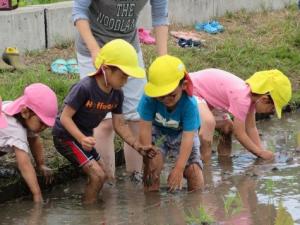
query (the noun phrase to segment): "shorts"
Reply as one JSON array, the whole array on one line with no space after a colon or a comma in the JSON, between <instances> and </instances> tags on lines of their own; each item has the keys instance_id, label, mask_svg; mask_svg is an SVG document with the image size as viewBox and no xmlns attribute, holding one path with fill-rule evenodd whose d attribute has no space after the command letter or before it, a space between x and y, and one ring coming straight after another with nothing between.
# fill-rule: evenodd
<instances>
[{"instance_id":1,"label":"shorts","mask_svg":"<svg viewBox=\"0 0 300 225\"><path fill-rule=\"evenodd\" d=\"M72 140L68 140L59 138L57 136L53 136L53 139L54 145L57 151L67 159L74 165L78 167L82 167L83 166L90 161L94 159L94 160L98 161L100 159L100 155L98 153L94 148L90 151L88 151L84 150L80 144L76 141Z\"/></svg>"},{"instance_id":2,"label":"shorts","mask_svg":"<svg viewBox=\"0 0 300 225\"><path fill-rule=\"evenodd\" d=\"M216 121L216 122L220 122L228 120L231 120L230 114L225 110L220 108L213 108L209 107L211 110L212 114L213 114ZM198 105L199 103L203 103L207 105L208 105L205 99L202 98L197 96L196 98L197 100Z\"/></svg>"},{"instance_id":3,"label":"shorts","mask_svg":"<svg viewBox=\"0 0 300 225\"><path fill-rule=\"evenodd\" d=\"M140 119L139 115L137 112L137 106L144 92L144 87L146 83L146 78L140 79L129 77L127 82L122 89L124 93L124 99L123 106L122 108L124 117L126 120L137 121ZM95 71L95 68L92 62L92 60L90 56L84 56L77 52L77 56L79 68L80 76L81 79L87 76L87 74L91 73ZM143 68L144 68L143 56L141 51L139 51L138 54L139 65ZM112 118L112 116L109 112L104 119L108 119Z\"/></svg>"},{"instance_id":4,"label":"shorts","mask_svg":"<svg viewBox=\"0 0 300 225\"><path fill-rule=\"evenodd\" d=\"M182 136L182 132L177 135L170 135L162 134L162 133L157 127L153 126L152 129L152 141L160 150L165 160L168 157L172 158L176 158L178 157L181 143ZM186 167L194 163L198 164L201 169L203 169L203 164L200 158L200 142L198 134L198 131L195 131L194 135L192 151L187 162Z\"/></svg>"}]
</instances>

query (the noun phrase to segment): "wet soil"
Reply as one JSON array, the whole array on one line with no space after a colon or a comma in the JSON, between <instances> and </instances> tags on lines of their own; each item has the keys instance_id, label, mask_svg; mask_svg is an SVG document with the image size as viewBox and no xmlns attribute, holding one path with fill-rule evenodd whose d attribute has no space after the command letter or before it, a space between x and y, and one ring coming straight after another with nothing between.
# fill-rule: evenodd
<instances>
[{"instance_id":1,"label":"wet soil","mask_svg":"<svg viewBox=\"0 0 300 225\"><path fill-rule=\"evenodd\" d=\"M257 159L247 152L234 140L233 145L233 153L231 158L219 158L214 154L211 164L205 165L204 172L206 183L204 192L187 193L185 184L183 190L172 193L167 192L166 182L168 174L172 165L167 163L161 178L161 192L144 194L141 184L137 185L130 182L122 168L117 170L117 179L115 184L106 184L100 194L98 204L89 207L81 205L81 198L84 188L85 180L81 178L55 186L45 194L46 203L42 207L37 207L32 204L29 198L21 198L0 204L0 212L1 224L119 224L155 224L159 225L174 224L205 224L202 218L209 217L215 221L207 224L232 225L272 225L276 222L291 219L292 224L300 224L300 154L297 150L297 139L300 129L300 113L286 114L282 120L275 119L259 121L258 125L264 146L277 154L275 160L267 162ZM290 223L275 223L281 225Z\"/></svg>"}]
</instances>

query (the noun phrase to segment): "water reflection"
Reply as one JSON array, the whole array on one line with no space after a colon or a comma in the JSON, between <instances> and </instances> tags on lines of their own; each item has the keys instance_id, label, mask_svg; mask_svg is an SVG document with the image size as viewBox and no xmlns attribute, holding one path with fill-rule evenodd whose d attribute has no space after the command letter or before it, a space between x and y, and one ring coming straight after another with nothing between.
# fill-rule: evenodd
<instances>
[{"instance_id":1,"label":"water reflection","mask_svg":"<svg viewBox=\"0 0 300 225\"><path fill-rule=\"evenodd\" d=\"M84 187L84 179L58 186L46 195L47 203L41 207L38 207L28 200L13 201L0 205L0 224L27 224L31 225L40 224L49 224L53 225L64 224L106 224L127 224L148 225L186 224L187 217L192 214L197 215L200 206L220 225L274 225L279 211L293 218L295 224L300 224L300 164L300 155L296 150L299 143L297 141L300 124L299 115L292 114L280 121L275 119L271 121L264 121L259 123L259 128L264 130L262 138L265 145L272 145L277 155L276 159L272 162L264 162L257 159L241 148L239 144L234 142L233 158L218 158L214 156L211 164L207 165L203 171L206 181L206 186L203 192L186 193L186 190L172 194L167 192L166 181L162 182L161 192L144 194L142 186L135 186L123 175L123 171L119 170L118 179L115 185L105 185L99 197L101 201L96 205L87 207L81 204L81 197ZM162 174L163 180L167 177ZM279 209L280 202L283 206ZM234 203L229 204L230 200Z\"/></svg>"}]
</instances>

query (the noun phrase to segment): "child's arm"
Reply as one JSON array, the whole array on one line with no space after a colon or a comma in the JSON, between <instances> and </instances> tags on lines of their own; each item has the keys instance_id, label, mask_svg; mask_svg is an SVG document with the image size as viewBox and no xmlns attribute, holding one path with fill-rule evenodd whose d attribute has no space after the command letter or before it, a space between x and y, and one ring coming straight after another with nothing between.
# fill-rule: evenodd
<instances>
[{"instance_id":1,"label":"child's arm","mask_svg":"<svg viewBox=\"0 0 300 225\"><path fill-rule=\"evenodd\" d=\"M117 134L129 145L137 151L142 155L146 155L150 158L153 158L156 154L156 149L151 144L151 140L148 145L141 145L141 144L138 137L134 137L129 127L126 123L122 114L112 114L112 118L113 126Z\"/></svg>"},{"instance_id":2,"label":"child's arm","mask_svg":"<svg viewBox=\"0 0 300 225\"><path fill-rule=\"evenodd\" d=\"M182 187L182 183L183 173L188 159L192 151L193 144L194 132L192 131L184 131L182 135L181 145L180 146L180 150L177 161L176 160L175 166L172 170L168 178L168 185L170 189L170 191L174 191L178 188L181 189Z\"/></svg>"},{"instance_id":3,"label":"child's arm","mask_svg":"<svg viewBox=\"0 0 300 225\"><path fill-rule=\"evenodd\" d=\"M254 140L251 139L246 132L246 126L245 122L242 121L236 118L235 118L233 122L233 130L236 137L241 144L249 151L255 155L264 159L269 160L267 159L272 159L274 155L271 151L265 150L255 143Z\"/></svg>"},{"instance_id":4,"label":"child's arm","mask_svg":"<svg viewBox=\"0 0 300 225\"><path fill-rule=\"evenodd\" d=\"M45 165L44 154L44 149L41 140L39 136L35 136L33 137L28 137L28 140L31 152L35 161L37 168L45 178L46 182L46 184L51 183L52 183L53 179L53 173L51 169Z\"/></svg>"},{"instance_id":5,"label":"child's arm","mask_svg":"<svg viewBox=\"0 0 300 225\"><path fill-rule=\"evenodd\" d=\"M253 112L252 112L248 114L246 120L246 132L252 141L258 146L262 149L263 149L259 135L256 125L255 117L255 113Z\"/></svg>"},{"instance_id":6,"label":"child's arm","mask_svg":"<svg viewBox=\"0 0 300 225\"><path fill-rule=\"evenodd\" d=\"M33 198L34 202L42 202L42 196L40 188L38 182L37 178L36 173L32 164L29 156L28 153L24 152L24 151L19 149L15 147L15 152L17 164L20 171L24 179L33 195Z\"/></svg>"},{"instance_id":7,"label":"child's arm","mask_svg":"<svg viewBox=\"0 0 300 225\"><path fill-rule=\"evenodd\" d=\"M96 141L94 137L88 137L83 134L79 129L74 122L72 118L73 116L76 112L73 108L67 105L66 105L63 110L60 119L62 124L69 133L80 143L85 150L91 150L94 146L96 143Z\"/></svg>"}]
</instances>

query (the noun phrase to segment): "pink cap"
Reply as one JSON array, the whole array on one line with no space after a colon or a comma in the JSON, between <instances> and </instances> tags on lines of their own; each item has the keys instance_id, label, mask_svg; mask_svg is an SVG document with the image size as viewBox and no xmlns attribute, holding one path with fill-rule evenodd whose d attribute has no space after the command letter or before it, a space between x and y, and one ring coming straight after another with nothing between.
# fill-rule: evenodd
<instances>
[{"instance_id":1,"label":"pink cap","mask_svg":"<svg viewBox=\"0 0 300 225\"><path fill-rule=\"evenodd\" d=\"M5 107L4 112L7 114L12 116L20 112L23 107L27 107L33 111L45 124L51 127L54 125L56 114L57 116L58 108L57 99L55 94L52 89L45 85L41 83L35 83L30 85L25 88L23 96L20 97Z\"/></svg>"},{"instance_id":2,"label":"pink cap","mask_svg":"<svg viewBox=\"0 0 300 225\"><path fill-rule=\"evenodd\" d=\"M7 123L4 113L2 113L2 100L0 96L0 128L4 128L7 127Z\"/></svg>"}]
</instances>

